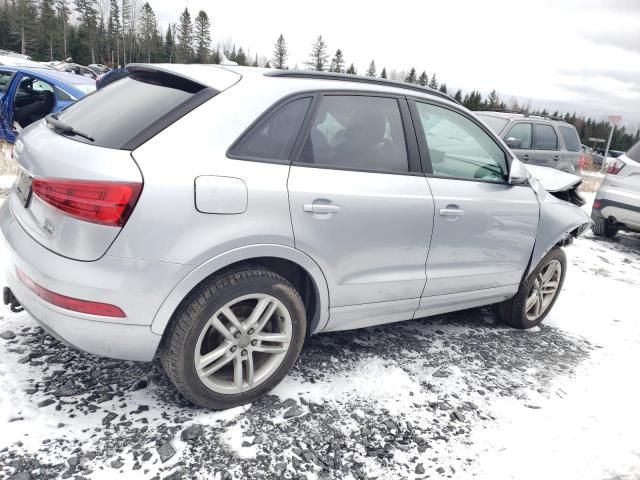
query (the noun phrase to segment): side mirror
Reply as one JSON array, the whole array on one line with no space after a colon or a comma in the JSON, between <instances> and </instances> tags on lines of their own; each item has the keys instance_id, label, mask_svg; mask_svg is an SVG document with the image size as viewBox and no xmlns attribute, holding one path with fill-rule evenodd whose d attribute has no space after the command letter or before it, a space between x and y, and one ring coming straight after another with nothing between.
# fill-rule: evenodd
<instances>
[{"instance_id":1,"label":"side mirror","mask_svg":"<svg viewBox=\"0 0 640 480\"><path fill-rule=\"evenodd\" d=\"M505 142L508 147L512 149L520 149L523 142L519 139L514 137L508 137Z\"/></svg>"},{"instance_id":2,"label":"side mirror","mask_svg":"<svg viewBox=\"0 0 640 480\"><path fill-rule=\"evenodd\" d=\"M513 157L511 164L509 175L509 184L514 185L519 185L523 184L527 182L529 177L529 173L523 163L521 163L519 159Z\"/></svg>"}]
</instances>

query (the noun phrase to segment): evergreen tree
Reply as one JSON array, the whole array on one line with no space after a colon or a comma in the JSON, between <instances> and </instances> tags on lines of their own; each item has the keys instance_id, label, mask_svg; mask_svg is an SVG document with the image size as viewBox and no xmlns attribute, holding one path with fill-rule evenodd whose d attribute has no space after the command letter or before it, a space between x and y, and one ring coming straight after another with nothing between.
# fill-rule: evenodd
<instances>
[{"instance_id":1,"label":"evergreen tree","mask_svg":"<svg viewBox=\"0 0 640 480\"><path fill-rule=\"evenodd\" d=\"M211 23L206 12L201 9L195 19L195 38L196 54L197 58L200 63L208 63L210 54L211 36Z\"/></svg>"},{"instance_id":2,"label":"evergreen tree","mask_svg":"<svg viewBox=\"0 0 640 480\"><path fill-rule=\"evenodd\" d=\"M434 73L429 84L429 87L433 89L438 89L438 83L436 78L436 74Z\"/></svg>"},{"instance_id":3,"label":"evergreen tree","mask_svg":"<svg viewBox=\"0 0 640 480\"><path fill-rule=\"evenodd\" d=\"M177 39L178 47L176 52L178 62L183 63L190 63L193 58L193 27L190 14L186 6L179 18L177 29Z\"/></svg>"},{"instance_id":4,"label":"evergreen tree","mask_svg":"<svg viewBox=\"0 0 640 480\"><path fill-rule=\"evenodd\" d=\"M409 73L405 78L404 81L408 83L417 83L416 70L414 67L412 67Z\"/></svg>"},{"instance_id":5,"label":"evergreen tree","mask_svg":"<svg viewBox=\"0 0 640 480\"><path fill-rule=\"evenodd\" d=\"M383 69L381 73L380 78L387 79L387 74L386 67L383 67Z\"/></svg>"},{"instance_id":6,"label":"evergreen tree","mask_svg":"<svg viewBox=\"0 0 640 480\"><path fill-rule=\"evenodd\" d=\"M247 64L247 57L242 47L240 47L237 52L234 59L239 65L246 66Z\"/></svg>"},{"instance_id":7,"label":"evergreen tree","mask_svg":"<svg viewBox=\"0 0 640 480\"><path fill-rule=\"evenodd\" d=\"M328 58L327 49L327 44L323 39L321 34L315 42L312 47L309 61L305 63L308 65L310 70L325 71Z\"/></svg>"},{"instance_id":8,"label":"evergreen tree","mask_svg":"<svg viewBox=\"0 0 640 480\"><path fill-rule=\"evenodd\" d=\"M95 0L74 0L75 9L78 14L80 24L79 33L82 38L86 38L85 46L88 48L90 57L90 63L96 63L96 41L97 19L97 10ZM76 61L82 62L82 59L76 59Z\"/></svg>"},{"instance_id":9,"label":"evergreen tree","mask_svg":"<svg viewBox=\"0 0 640 480\"><path fill-rule=\"evenodd\" d=\"M341 49L337 49L334 56L331 61L329 69L330 72L342 73L344 69L344 61L343 54Z\"/></svg>"},{"instance_id":10,"label":"evergreen tree","mask_svg":"<svg viewBox=\"0 0 640 480\"><path fill-rule=\"evenodd\" d=\"M352 74L356 75L357 73L357 71L353 63L352 62L348 68L347 67L346 73L348 74Z\"/></svg>"},{"instance_id":11,"label":"evergreen tree","mask_svg":"<svg viewBox=\"0 0 640 480\"><path fill-rule=\"evenodd\" d=\"M462 95L462 91L459 89L455 92L454 99L460 103L462 103L463 100Z\"/></svg>"},{"instance_id":12,"label":"evergreen tree","mask_svg":"<svg viewBox=\"0 0 640 480\"><path fill-rule=\"evenodd\" d=\"M36 32L36 25L34 21L37 17L37 8L35 0L16 0L12 2L13 8L14 31L12 33L19 38L20 50L23 55L30 53L34 45L33 39Z\"/></svg>"},{"instance_id":13,"label":"evergreen tree","mask_svg":"<svg viewBox=\"0 0 640 480\"><path fill-rule=\"evenodd\" d=\"M169 24L167 30L163 47L164 51L164 60L168 62L168 63L172 63L174 59L175 49L174 33L176 28L174 24Z\"/></svg>"},{"instance_id":14,"label":"evergreen tree","mask_svg":"<svg viewBox=\"0 0 640 480\"><path fill-rule=\"evenodd\" d=\"M68 57L69 50L68 49L68 27L69 19L71 12L67 0L56 0L55 5L57 15L61 26L63 46L62 50L64 59Z\"/></svg>"},{"instance_id":15,"label":"evergreen tree","mask_svg":"<svg viewBox=\"0 0 640 480\"><path fill-rule=\"evenodd\" d=\"M418 84L422 86L427 86L429 82L429 78L425 70L420 75L417 81Z\"/></svg>"},{"instance_id":16,"label":"evergreen tree","mask_svg":"<svg viewBox=\"0 0 640 480\"><path fill-rule=\"evenodd\" d=\"M288 56L288 52L285 40L281 33L276 42L273 53L273 68L280 69L287 69L286 63Z\"/></svg>"},{"instance_id":17,"label":"evergreen tree","mask_svg":"<svg viewBox=\"0 0 640 480\"><path fill-rule=\"evenodd\" d=\"M140 28L140 38L142 47L145 54L145 61L151 64L152 58L155 60L156 53L157 23L155 14L149 3L147 1L141 9Z\"/></svg>"},{"instance_id":18,"label":"evergreen tree","mask_svg":"<svg viewBox=\"0 0 640 480\"><path fill-rule=\"evenodd\" d=\"M448 94L446 83L444 83L440 85L439 90L440 91L446 94L447 92Z\"/></svg>"},{"instance_id":19,"label":"evergreen tree","mask_svg":"<svg viewBox=\"0 0 640 480\"><path fill-rule=\"evenodd\" d=\"M120 35L121 29L119 3L118 0L110 0L110 12L107 24L108 48L108 58L110 58L110 62L114 67L120 64Z\"/></svg>"},{"instance_id":20,"label":"evergreen tree","mask_svg":"<svg viewBox=\"0 0 640 480\"><path fill-rule=\"evenodd\" d=\"M50 61L54 61L54 52L57 50L54 48L57 37L57 21L54 0L41 0L40 6L39 25L38 31L39 33L39 49L46 57Z\"/></svg>"},{"instance_id":21,"label":"evergreen tree","mask_svg":"<svg viewBox=\"0 0 640 480\"><path fill-rule=\"evenodd\" d=\"M487 99L487 107L491 109L495 109L498 108L499 104L499 99L496 91L495 89L490 92L490 93Z\"/></svg>"},{"instance_id":22,"label":"evergreen tree","mask_svg":"<svg viewBox=\"0 0 640 480\"><path fill-rule=\"evenodd\" d=\"M371 59L371 63L370 63L366 73L367 76L372 77L376 77L376 68L375 61Z\"/></svg>"}]
</instances>

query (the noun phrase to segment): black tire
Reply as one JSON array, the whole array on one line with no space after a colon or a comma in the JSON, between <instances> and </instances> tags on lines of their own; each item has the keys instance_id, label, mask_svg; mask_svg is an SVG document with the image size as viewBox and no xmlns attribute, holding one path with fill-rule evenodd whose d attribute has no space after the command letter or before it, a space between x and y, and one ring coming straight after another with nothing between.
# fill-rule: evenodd
<instances>
[{"instance_id":1,"label":"black tire","mask_svg":"<svg viewBox=\"0 0 640 480\"><path fill-rule=\"evenodd\" d=\"M607 238L611 238L615 237L619 230L614 226L610 224L605 220L598 220L593 223L592 228L593 233L597 236L603 236Z\"/></svg>"},{"instance_id":2,"label":"black tire","mask_svg":"<svg viewBox=\"0 0 640 480\"><path fill-rule=\"evenodd\" d=\"M167 375L181 393L194 404L211 409L227 409L252 402L269 392L283 379L297 360L306 336L306 313L304 304L297 290L285 279L272 271L259 267L249 268L245 270L228 273L204 282L185 299L173 316L165 332L160 351L161 362ZM197 374L194 362L196 346L200 333L213 314L229 302L239 297L255 293L263 293L273 296L285 305L291 318L292 334L289 349L280 365L267 380L253 388L238 394L223 394L213 391L205 385Z\"/></svg>"},{"instance_id":3,"label":"black tire","mask_svg":"<svg viewBox=\"0 0 640 480\"><path fill-rule=\"evenodd\" d=\"M555 247L541 260L536 268L525 281L521 283L518 292L514 297L499 304L498 305L498 316L501 321L517 329L527 329L532 328L540 324L546 317L553 307L561 291L564 281L566 273L566 256L563 250L559 247ZM537 276L552 260L556 260L560 262L562 269L558 287L554 297L544 312L536 319L532 321L527 318L525 309L526 301L535 280Z\"/></svg>"}]
</instances>

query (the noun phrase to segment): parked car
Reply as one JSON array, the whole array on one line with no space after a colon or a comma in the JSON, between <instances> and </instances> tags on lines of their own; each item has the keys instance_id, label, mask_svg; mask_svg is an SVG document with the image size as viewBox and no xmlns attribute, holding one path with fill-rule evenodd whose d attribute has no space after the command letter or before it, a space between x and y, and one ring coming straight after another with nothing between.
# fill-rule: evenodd
<instances>
[{"instance_id":1,"label":"parked car","mask_svg":"<svg viewBox=\"0 0 640 480\"><path fill-rule=\"evenodd\" d=\"M624 152L615 150L609 150L605 158L605 148L599 148L595 150L593 157L593 163L598 166L602 166L604 161L605 166L613 162L615 159L624 154Z\"/></svg>"},{"instance_id":2,"label":"parked car","mask_svg":"<svg viewBox=\"0 0 640 480\"><path fill-rule=\"evenodd\" d=\"M635 232L640 232L640 141L627 152L616 157L607 167L607 173L597 193L593 204L591 216L593 221L593 233L598 236L613 237L621 230Z\"/></svg>"},{"instance_id":3,"label":"parked car","mask_svg":"<svg viewBox=\"0 0 640 480\"><path fill-rule=\"evenodd\" d=\"M129 65L130 75L23 131L13 151L22 172L0 212L0 229L9 255L7 303L26 308L49 332L71 345L91 353L121 359L150 361L158 354L171 381L193 403L214 409L249 403L272 389L293 366L308 335L382 324L497 303L500 319L516 328L536 327L548 314L561 290L568 264L562 248L592 224L584 210L550 195L494 133L446 94L414 85L351 75L203 65Z\"/></svg>"},{"instance_id":4,"label":"parked car","mask_svg":"<svg viewBox=\"0 0 640 480\"><path fill-rule=\"evenodd\" d=\"M585 156L582 150L579 136L574 126L561 120L547 117L525 114L488 111L476 112L476 115L501 137L518 158L526 164L541 165L572 173L579 173L584 166Z\"/></svg>"},{"instance_id":5,"label":"parked car","mask_svg":"<svg viewBox=\"0 0 640 480\"><path fill-rule=\"evenodd\" d=\"M0 141L5 141L11 143L15 141L17 130L22 129L53 112L58 111L95 90L95 81L83 77L46 68L36 67L22 67L0 66Z\"/></svg>"}]
</instances>

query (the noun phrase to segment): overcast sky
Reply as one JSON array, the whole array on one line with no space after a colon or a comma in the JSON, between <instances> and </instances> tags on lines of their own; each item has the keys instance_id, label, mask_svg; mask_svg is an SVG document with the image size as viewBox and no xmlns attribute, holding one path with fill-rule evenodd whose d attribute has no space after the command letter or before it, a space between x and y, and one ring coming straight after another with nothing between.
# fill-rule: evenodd
<instances>
[{"instance_id":1,"label":"overcast sky","mask_svg":"<svg viewBox=\"0 0 640 480\"><path fill-rule=\"evenodd\" d=\"M634 128L640 127L640 0L466 0L374 1L324 0L320 2L289 0L211 2L204 0L149 0L165 28L167 21L177 21L180 12L186 5L193 16L202 8L212 17L214 43L231 39L238 45L269 58L279 33L283 34L290 49L289 66L303 68L312 44L320 33L327 42L331 54L339 47L344 52L347 64L353 62L360 73L364 73L372 57L379 68L407 70L414 65L418 71L436 72L439 81L445 81L449 88L476 89L487 92L495 88L507 103L513 95L537 105L570 110L602 117L612 114L624 115L624 123Z\"/></svg>"}]
</instances>

